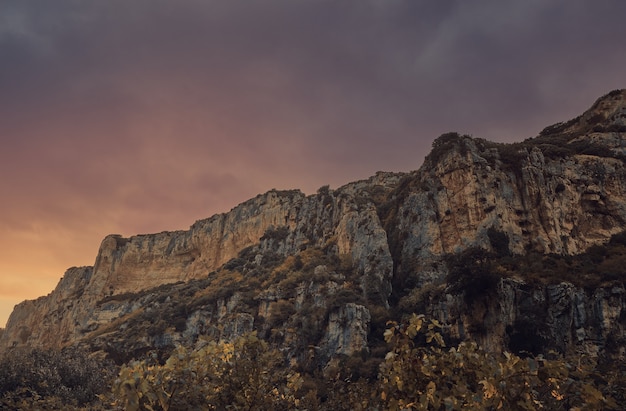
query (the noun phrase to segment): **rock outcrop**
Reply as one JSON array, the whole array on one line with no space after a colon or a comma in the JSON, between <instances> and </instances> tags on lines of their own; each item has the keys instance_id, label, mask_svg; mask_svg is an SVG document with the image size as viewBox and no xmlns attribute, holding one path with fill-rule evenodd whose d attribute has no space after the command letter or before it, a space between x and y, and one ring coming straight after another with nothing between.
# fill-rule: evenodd
<instances>
[{"instance_id":1,"label":"rock outcrop","mask_svg":"<svg viewBox=\"0 0 626 411\"><path fill-rule=\"evenodd\" d=\"M0 343L5 347L23 344L38 346L59 346L79 339L103 325L138 308L131 304L113 304L113 302L132 298L143 291L162 285L203 278L237 256L243 249L259 244L259 257L265 248L284 256L290 255L307 246L332 247L335 253L349 256L355 263L363 284L383 291L383 297L388 296L393 263L389 251L385 232L382 228L374 206L370 203L359 205L348 187L345 192L324 191L308 198L298 191L272 191L241 204L229 212L195 222L188 231L167 232L123 238L118 235L109 235L102 241L94 267L74 268L69 270L56 288L49 296L17 305L7 324L7 332ZM392 187L398 179L397 175L381 173L370 181L385 181L385 187Z\"/></svg>"},{"instance_id":2,"label":"rock outcrop","mask_svg":"<svg viewBox=\"0 0 626 411\"><path fill-rule=\"evenodd\" d=\"M538 137L514 144L499 144L450 132L438 138L420 170L407 173L384 173L332 190L325 186L309 197L298 191L270 191L221 214L196 222L187 230L129 237L110 235L103 240L93 267L70 268L51 295L17 305L0 339L0 351L16 345L57 346L84 341L120 340L133 321L157 322L165 307L178 312L179 322L152 328L133 348L182 343L208 333L221 339L254 329L291 347L295 358L304 341L294 329L305 326L313 330L310 337L324 362L335 355L349 355L367 350L375 320L372 309L399 310L400 298L438 288L438 300L430 300L423 309L453 325L454 335L481 339L485 346L497 349L512 345L517 337L565 350L578 345L592 352L624 337L624 287L614 285L591 292L569 283L529 285L521 278L501 279L496 297L479 312L469 310L461 295L447 287L445 257L475 247L501 254L522 255L526 253L576 255L626 230L626 91L614 91L600 99L577 119L547 127ZM306 251L319 250L327 264L306 265ZM185 304L168 298L173 295L187 295ZM475 331L478 317L488 330ZM535 323L532 337L521 334ZM222 286L222 293L205 291Z\"/></svg>"}]
</instances>

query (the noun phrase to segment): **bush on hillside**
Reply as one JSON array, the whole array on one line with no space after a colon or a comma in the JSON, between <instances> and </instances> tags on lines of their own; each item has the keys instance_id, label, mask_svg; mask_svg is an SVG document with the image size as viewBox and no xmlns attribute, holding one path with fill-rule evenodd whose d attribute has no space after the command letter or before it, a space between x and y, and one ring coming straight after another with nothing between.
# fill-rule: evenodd
<instances>
[{"instance_id":1,"label":"bush on hillside","mask_svg":"<svg viewBox=\"0 0 626 411\"><path fill-rule=\"evenodd\" d=\"M89 405L93 409L98 400L98 395L103 393L110 385L116 370L112 363L100 360L90 355L87 351L74 347L62 350L22 349L9 350L0 360L0 409L35 409L46 405L65 404L67 409L71 406L84 406Z\"/></svg>"}]
</instances>

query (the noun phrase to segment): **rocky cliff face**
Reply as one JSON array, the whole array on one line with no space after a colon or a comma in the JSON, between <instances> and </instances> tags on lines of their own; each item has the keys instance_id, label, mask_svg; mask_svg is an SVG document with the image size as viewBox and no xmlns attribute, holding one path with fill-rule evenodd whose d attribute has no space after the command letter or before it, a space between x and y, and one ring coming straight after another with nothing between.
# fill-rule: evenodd
<instances>
[{"instance_id":1,"label":"rocky cliff face","mask_svg":"<svg viewBox=\"0 0 626 411\"><path fill-rule=\"evenodd\" d=\"M237 256L244 249L257 246L260 259L268 249L281 256L291 255L306 247L331 247L333 253L350 257L365 289L365 284L382 291L383 298L389 293L392 264L385 233L381 226L374 206L369 203L359 204L350 185L344 190L336 192L322 191L316 195L307 197L298 191L272 191L241 204L229 212L194 223L189 230L137 236L126 238L116 235L109 235L102 241L94 267L73 268L68 270L56 289L48 296L19 304L10 318L2 342L3 347L19 344L58 346L79 339L103 325L138 308L132 304L111 304L110 301L122 301L146 290L162 285L203 278ZM380 173L367 182L389 190L399 178L393 174Z\"/></svg>"},{"instance_id":2,"label":"rocky cliff face","mask_svg":"<svg viewBox=\"0 0 626 411\"><path fill-rule=\"evenodd\" d=\"M626 91L615 91L597 101L591 109L576 119L546 128L538 137L508 146L452 133L438 138L420 170L409 173L380 173L367 180L352 183L335 190L324 188L309 197L298 191L272 191L245 202L229 212L194 223L189 230L130 237L108 236L103 240L93 267L70 268L51 295L17 305L0 340L0 351L16 345L57 346L82 341L99 348L115 345L130 350L188 342L204 333L226 338L256 328L268 338L291 348L294 358L301 362L314 357L326 362L335 355L349 355L370 349L382 316L398 314L419 298L422 309L453 325L452 333L460 338L474 337L496 350L511 345L516 338L541 339L543 345L564 349L585 345L587 351L601 349L609 340L624 339L624 286L614 284L591 291L574 284L528 284L523 277L499 279L498 292L480 308L472 307L447 282L446 256L477 247L503 255L547 254L576 255L626 229ZM535 324L532 337L520 335L525 323ZM127 343L132 327L145 331L132 334L133 344ZM475 331L478 317L488 331ZM304 355L306 345L314 347L314 354ZM301 338L303 326L311 334Z\"/></svg>"},{"instance_id":3,"label":"rocky cliff face","mask_svg":"<svg viewBox=\"0 0 626 411\"><path fill-rule=\"evenodd\" d=\"M511 170L509 164L503 162L500 152L479 140L461 137L456 142L459 148L445 153L435 162L412 175L412 179L398 194L401 198L397 205L397 215L390 230L394 232L399 250L397 260L402 264L418 265L430 257L450 253L456 253L471 246L492 247L488 235L489 229L495 229L507 234L510 251L517 254L533 251L544 253L575 254L582 252L592 245L606 242L613 235L623 230L626 219L625 197L626 191L626 172L621 159L581 154L559 159L547 159L538 146L515 148L519 168Z\"/></svg>"}]
</instances>

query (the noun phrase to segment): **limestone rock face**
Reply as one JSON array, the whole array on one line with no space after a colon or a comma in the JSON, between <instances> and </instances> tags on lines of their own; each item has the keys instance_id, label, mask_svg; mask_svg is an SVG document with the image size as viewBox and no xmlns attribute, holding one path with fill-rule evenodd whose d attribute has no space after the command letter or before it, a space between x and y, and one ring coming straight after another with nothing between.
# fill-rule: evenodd
<instances>
[{"instance_id":1,"label":"limestone rock face","mask_svg":"<svg viewBox=\"0 0 626 411\"><path fill-rule=\"evenodd\" d=\"M448 150L435 147L420 170L407 175L397 191L397 209L393 225L386 227L401 270L419 269L434 256L458 252L471 246L493 248L488 235L490 229L505 233L509 240L508 249L518 255L532 250L542 253L575 254L583 252L592 245L604 243L613 235L623 230L626 222L626 174L622 154L626 146L625 91L619 91L599 100L591 109L569 126L560 125L562 134L542 136L517 144L507 145L461 136L439 143ZM622 130L622 132L593 132L588 119L600 116L611 121L595 128L602 130ZM554 154L559 149L572 151L565 156ZM590 134L564 134L585 131L589 130Z\"/></svg>"},{"instance_id":2,"label":"limestone rock face","mask_svg":"<svg viewBox=\"0 0 626 411\"><path fill-rule=\"evenodd\" d=\"M93 271L92 267L75 267L68 269L53 292L47 296L41 297L35 300L27 300L17 305L11 315L7 324L6 331L0 338L3 348L27 344L38 347L46 347L52 340L60 345L73 341L73 330L75 326L71 314L80 302L84 294L85 286L92 276Z\"/></svg>"},{"instance_id":3,"label":"limestone rock face","mask_svg":"<svg viewBox=\"0 0 626 411\"><path fill-rule=\"evenodd\" d=\"M102 242L93 267L70 268L51 295L17 305L0 337L0 351L16 345L60 346L85 340L105 341L115 335L119 344L139 317L150 333L139 337L131 349L177 343L205 334L227 339L250 330L260 330L296 350L302 342L296 327L323 328L316 337L324 357L353 354L367 348L372 319L371 305L388 308L396 303L392 293L423 292L430 287L443 287L447 272L442 258L475 246L498 253L523 254L529 252L573 255L603 243L626 228L626 90L608 93L577 119L547 127L538 137L514 144L500 144L448 133L435 141L433 150L419 170L407 173L379 173L366 180L354 182L334 190L324 187L311 196L297 191L269 191L235 207L232 211L195 222L188 230L133 236L108 235ZM543 345L587 344L590 351L625 335L621 322L625 318L624 287L602 288L590 292L566 283L541 287L510 279L502 281L496 298L476 311L466 312L459 296L447 291L425 308L434 316L454 325L458 337L472 336L488 348L500 349L524 329L524 324L542 324L536 331ZM268 273L263 266L316 249L349 267L350 278L321 264L296 268L302 277L287 290L286 269ZM239 272L246 286L202 304L197 290L184 286L194 281L212 282L222 268ZM165 306L184 317L175 324L161 323L157 315ZM191 301L181 309L166 293ZM478 331L474 319L479 317L490 332ZM267 278L276 275L274 284Z\"/></svg>"},{"instance_id":4,"label":"limestone rock face","mask_svg":"<svg viewBox=\"0 0 626 411\"><path fill-rule=\"evenodd\" d=\"M189 230L137 236L127 239L114 235L106 237L102 242L94 268L94 275L87 287L87 293L97 298L118 294L141 291L163 284L203 277L237 255L242 249L258 243L260 239L269 228L296 225L298 208L305 196L299 191L283 192L272 191L239 205L228 213L195 222ZM284 253L293 251L290 246Z\"/></svg>"},{"instance_id":5,"label":"limestone rock face","mask_svg":"<svg viewBox=\"0 0 626 411\"><path fill-rule=\"evenodd\" d=\"M453 152L441 161L436 168L418 177L428 191L411 193L401 207L400 227L407 227L409 238L404 248L438 254L458 251L473 243L488 246L487 228L494 227L509 234L511 251L519 254L531 248L537 251L571 254L582 252L591 245L606 241L623 227L626 215L624 196L626 189L625 171L621 160L584 155L579 155L557 161L546 161L540 150L520 151L523 167L517 172L504 170L496 156L491 165L481 155L485 155L473 140L465 140L467 154Z\"/></svg>"},{"instance_id":6,"label":"limestone rock face","mask_svg":"<svg viewBox=\"0 0 626 411\"><path fill-rule=\"evenodd\" d=\"M592 356L597 355L599 350L609 349L616 352L621 359L626 354L624 346L616 342L625 336L625 327L622 320L626 312L626 289L622 286L601 287L591 291L564 282L559 284L544 286L530 285L515 279L502 279L498 287L497 297L491 299L485 304L478 304L468 308L461 296L448 294L428 307L429 315L451 324L452 336L462 339L470 338L479 342L482 347L494 351L509 349L538 353L554 350L564 352L574 346L579 347L579 351Z\"/></svg>"},{"instance_id":7,"label":"limestone rock face","mask_svg":"<svg viewBox=\"0 0 626 411\"><path fill-rule=\"evenodd\" d=\"M258 245L273 248L283 256L294 254L303 246L332 246L337 253L350 256L363 276L363 287L373 281L385 300L391 290L388 285L392 272L392 262L385 233L372 204L366 204L362 210L348 187L345 191L327 192L307 197L298 191L272 191L241 204L229 212L198 221L188 230L136 236L125 238L118 235L109 235L102 242L93 268L75 269L69 270L54 291L48 296L35 301L27 301L17 306L7 327L7 331L0 341L0 346L5 347L22 344L59 346L69 341L74 341L134 309L132 303L120 301L161 285L205 277L248 247ZM43 333L42 328L52 331Z\"/></svg>"},{"instance_id":8,"label":"limestone rock face","mask_svg":"<svg viewBox=\"0 0 626 411\"><path fill-rule=\"evenodd\" d=\"M369 312L365 306L349 303L342 307L337 312L330 315L327 332L322 343L326 352L349 356L362 350L367 350L368 332L368 328L371 317Z\"/></svg>"}]
</instances>

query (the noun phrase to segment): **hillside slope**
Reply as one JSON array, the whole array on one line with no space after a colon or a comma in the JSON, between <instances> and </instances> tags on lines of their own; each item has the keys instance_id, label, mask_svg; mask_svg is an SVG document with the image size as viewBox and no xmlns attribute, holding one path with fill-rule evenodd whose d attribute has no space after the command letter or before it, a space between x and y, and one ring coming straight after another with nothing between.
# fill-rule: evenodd
<instances>
[{"instance_id":1,"label":"hillside slope","mask_svg":"<svg viewBox=\"0 0 626 411\"><path fill-rule=\"evenodd\" d=\"M56 347L77 343L105 352L121 362L155 349L167 351L177 344L191 344L202 335L226 339L256 329L264 339L281 346L302 367L325 367L338 358L364 352L377 356L385 321L411 311L423 311L448 324L452 338L477 339L488 349L579 350L595 354L624 340L626 317L624 278L619 271L593 272L593 281L571 275L559 277L546 264L569 264L568 270L583 270L558 258L582 254L613 239L613 254L620 250L616 236L626 230L626 90L617 90L599 99L587 112L575 119L546 128L538 137L514 144L499 144L450 132L438 138L420 170L406 173L384 173L332 190L325 186L309 197L298 191L269 191L226 212L194 223L188 230L129 237L109 235L102 242L93 267L70 268L50 295L17 305L0 337L0 351L19 346ZM603 254L598 262L615 261Z\"/></svg>"}]
</instances>

